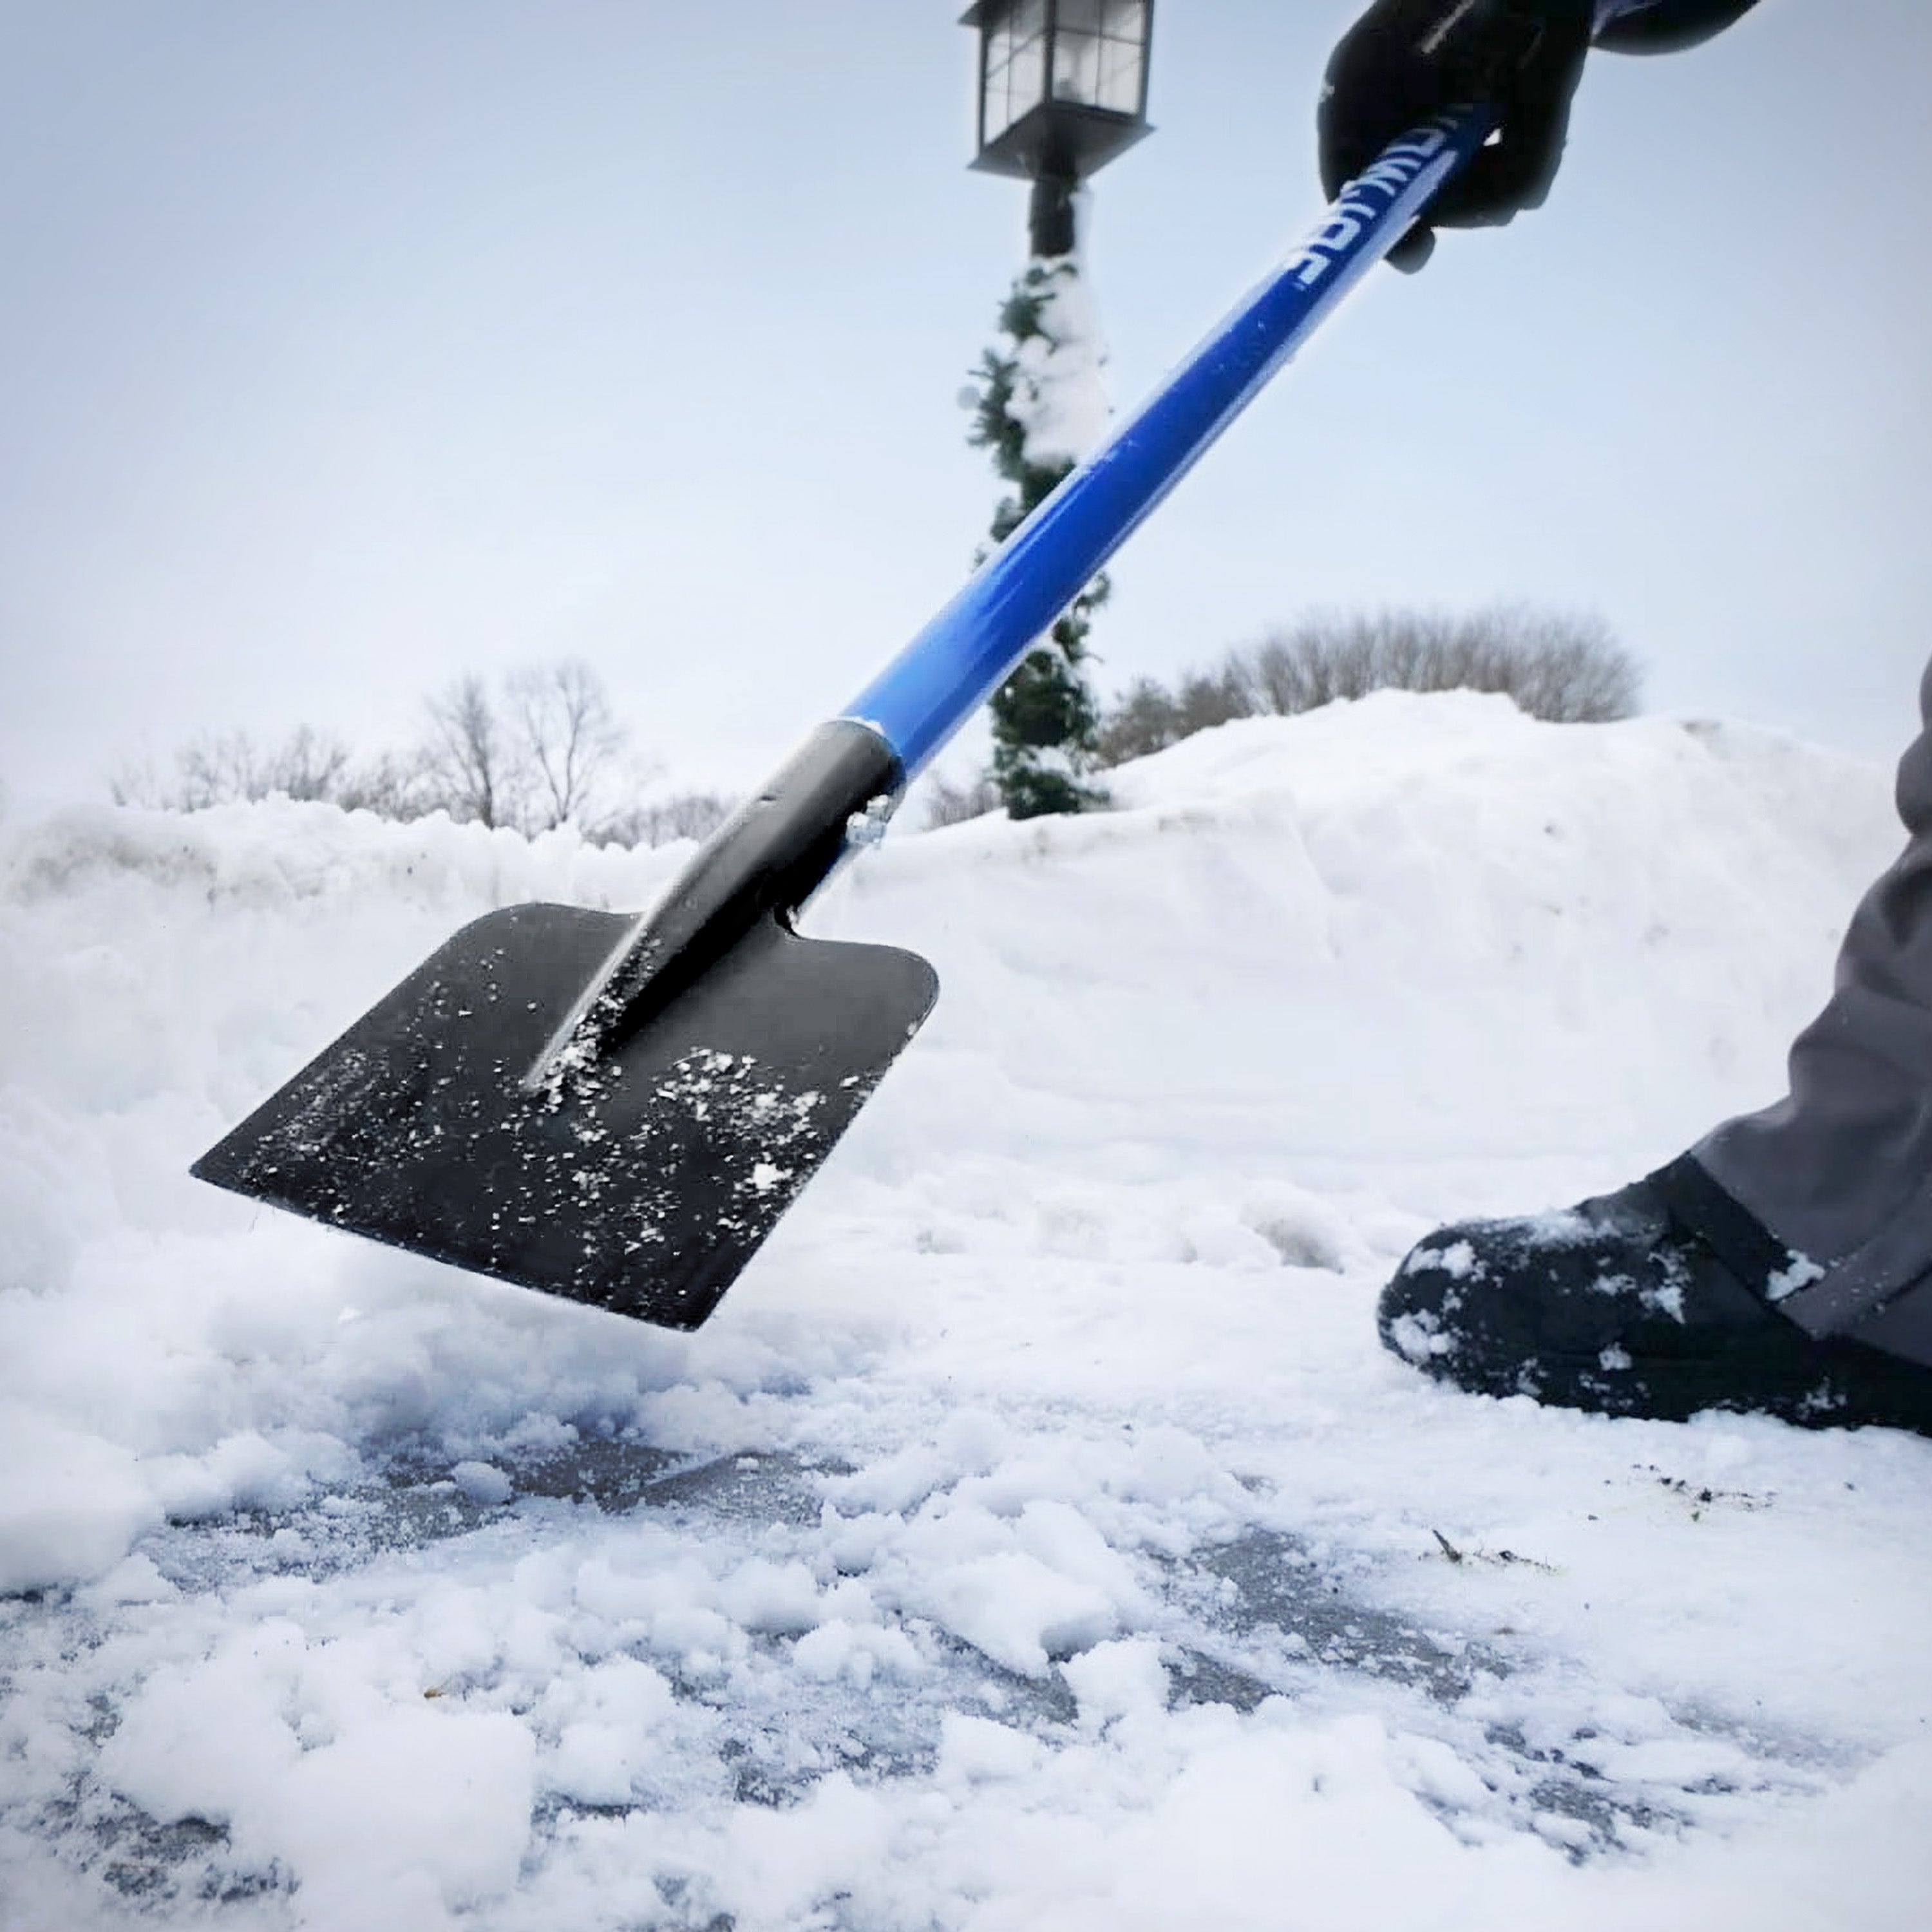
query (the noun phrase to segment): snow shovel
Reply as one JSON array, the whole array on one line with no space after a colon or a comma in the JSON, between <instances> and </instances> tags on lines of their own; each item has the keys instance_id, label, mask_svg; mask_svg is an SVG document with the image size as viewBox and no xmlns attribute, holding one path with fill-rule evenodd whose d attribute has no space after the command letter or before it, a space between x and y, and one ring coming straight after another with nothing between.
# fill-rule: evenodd
<instances>
[{"instance_id":1,"label":"snow shovel","mask_svg":"<svg viewBox=\"0 0 1932 1932\"><path fill-rule=\"evenodd\" d=\"M194 1165L202 1180L459 1267L676 1328L700 1324L832 1148L932 1007L938 982L926 961L902 950L802 938L795 916L848 856L878 837L904 788L1220 434L1487 136L1489 117L1468 110L1439 118L1395 142L1336 200L1310 239L1254 290L1141 410L1064 482L843 713L819 729L710 838L657 908L634 916L538 903L493 912L467 926Z\"/></svg>"}]
</instances>

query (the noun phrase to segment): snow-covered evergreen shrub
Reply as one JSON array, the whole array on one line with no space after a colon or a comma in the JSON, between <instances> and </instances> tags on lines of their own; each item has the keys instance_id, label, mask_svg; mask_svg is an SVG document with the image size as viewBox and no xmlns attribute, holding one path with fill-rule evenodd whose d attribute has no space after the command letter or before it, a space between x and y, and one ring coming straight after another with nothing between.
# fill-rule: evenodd
<instances>
[{"instance_id":1,"label":"snow-covered evergreen shrub","mask_svg":"<svg viewBox=\"0 0 1932 1932\"><path fill-rule=\"evenodd\" d=\"M996 543L1011 535L1099 440L1107 411L1098 376L1102 355L1076 256L1031 262L1016 281L999 315L1002 345L987 350L976 370L970 442L990 450L997 472L1014 490L1000 502L991 530ZM1108 594L1104 574L1085 586L993 698L991 707L994 748L992 777L1013 818L1083 811L1106 802L1105 793L1090 784L1100 708L1084 667L1092 615Z\"/></svg>"}]
</instances>

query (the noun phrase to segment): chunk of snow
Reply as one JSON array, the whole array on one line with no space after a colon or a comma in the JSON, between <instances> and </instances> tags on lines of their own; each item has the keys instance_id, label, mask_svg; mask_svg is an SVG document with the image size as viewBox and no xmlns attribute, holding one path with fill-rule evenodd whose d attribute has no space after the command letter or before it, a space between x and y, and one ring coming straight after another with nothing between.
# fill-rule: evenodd
<instances>
[{"instance_id":1,"label":"chunk of snow","mask_svg":"<svg viewBox=\"0 0 1932 1932\"><path fill-rule=\"evenodd\" d=\"M133 1454L108 1439L58 1424L44 1414L16 1403L0 1404L0 1594L11 1594L104 1577L122 1562L140 1534L159 1523L161 1513Z\"/></svg>"}]
</instances>

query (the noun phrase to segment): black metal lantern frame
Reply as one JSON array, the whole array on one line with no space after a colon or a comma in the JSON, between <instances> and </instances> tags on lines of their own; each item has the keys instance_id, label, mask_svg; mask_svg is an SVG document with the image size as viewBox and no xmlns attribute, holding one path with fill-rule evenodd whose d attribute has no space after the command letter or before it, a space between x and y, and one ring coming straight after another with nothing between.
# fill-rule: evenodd
<instances>
[{"instance_id":1,"label":"black metal lantern frame","mask_svg":"<svg viewBox=\"0 0 1932 1932\"><path fill-rule=\"evenodd\" d=\"M1145 117L1153 0L979 0L962 18L980 33L978 155L974 166L989 172L1071 184L1084 180L1150 130Z\"/></svg>"}]
</instances>

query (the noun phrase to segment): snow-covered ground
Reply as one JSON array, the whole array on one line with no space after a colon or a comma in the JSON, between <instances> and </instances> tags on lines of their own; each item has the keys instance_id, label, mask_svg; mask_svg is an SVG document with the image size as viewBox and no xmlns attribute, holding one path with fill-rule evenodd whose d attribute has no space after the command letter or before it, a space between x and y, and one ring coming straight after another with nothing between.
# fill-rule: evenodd
<instances>
[{"instance_id":1,"label":"snow-covered ground","mask_svg":"<svg viewBox=\"0 0 1932 1932\"><path fill-rule=\"evenodd\" d=\"M1884 775L1769 734L1655 720L1600 728L1533 725L1498 699L1383 698L1209 734L1119 775L1109 815L896 836L833 889L813 928L913 945L935 962L945 990L926 1032L709 1326L682 1337L462 1276L218 1194L185 1177L188 1161L469 916L525 896L637 905L679 861L278 805L179 818L102 809L0 832L0 1918L10 1932L139 1922L366 1932L844 1928L871 1932L1436 1928L1917 1928L1932 1880L1932 1442L1710 1415L1686 1426L1609 1421L1442 1390L1378 1351L1373 1299L1403 1249L1444 1216L1550 1205L1620 1182L1778 1087L1784 1044L1819 1001L1851 901L1896 845Z\"/></svg>"}]
</instances>

